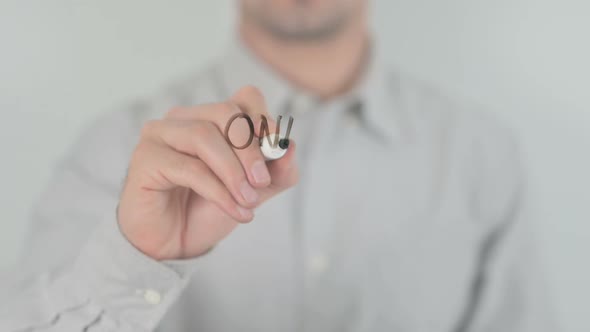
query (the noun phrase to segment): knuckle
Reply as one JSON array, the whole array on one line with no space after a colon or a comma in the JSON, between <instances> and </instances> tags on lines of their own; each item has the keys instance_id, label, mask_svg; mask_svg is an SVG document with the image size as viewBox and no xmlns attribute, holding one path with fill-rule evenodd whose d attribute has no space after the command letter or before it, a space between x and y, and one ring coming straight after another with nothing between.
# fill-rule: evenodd
<instances>
[{"instance_id":1,"label":"knuckle","mask_svg":"<svg viewBox=\"0 0 590 332\"><path fill-rule=\"evenodd\" d=\"M232 116L236 114L241 113L239 107L235 104L229 101L225 101L220 104L219 111L223 116L229 119Z\"/></svg>"},{"instance_id":2,"label":"knuckle","mask_svg":"<svg viewBox=\"0 0 590 332\"><path fill-rule=\"evenodd\" d=\"M261 90L257 87L252 85L246 85L240 89L238 93L241 94L246 97L254 98L259 99L263 99L263 95Z\"/></svg>"},{"instance_id":3,"label":"knuckle","mask_svg":"<svg viewBox=\"0 0 590 332\"><path fill-rule=\"evenodd\" d=\"M141 131L141 136L144 137L152 135L156 129L159 125L160 120L147 120L143 125Z\"/></svg>"},{"instance_id":4,"label":"knuckle","mask_svg":"<svg viewBox=\"0 0 590 332\"><path fill-rule=\"evenodd\" d=\"M207 141L212 139L216 135L218 130L217 129L213 123L206 121L194 121L190 126L190 130L194 133L201 139Z\"/></svg>"},{"instance_id":5,"label":"knuckle","mask_svg":"<svg viewBox=\"0 0 590 332\"><path fill-rule=\"evenodd\" d=\"M131 156L131 159L129 165L129 169L134 169L140 167L146 163L148 158L152 155L151 151L151 144L145 141L140 141L135 148Z\"/></svg>"},{"instance_id":6,"label":"knuckle","mask_svg":"<svg viewBox=\"0 0 590 332\"><path fill-rule=\"evenodd\" d=\"M215 194L215 196L222 208L226 210L226 211L230 211L235 208L236 203L235 202L230 192L223 188L220 188Z\"/></svg>"},{"instance_id":7,"label":"knuckle","mask_svg":"<svg viewBox=\"0 0 590 332\"><path fill-rule=\"evenodd\" d=\"M179 163L179 167L182 171L184 176L188 178L193 178L202 173L203 169L202 165L196 160L190 159L186 159Z\"/></svg>"},{"instance_id":8,"label":"knuckle","mask_svg":"<svg viewBox=\"0 0 590 332\"><path fill-rule=\"evenodd\" d=\"M196 187L200 183L199 179L202 175L202 169L199 164L198 160L187 158L178 158L173 162L165 166L170 174L175 174L179 178L186 182L192 188Z\"/></svg>"},{"instance_id":9,"label":"knuckle","mask_svg":"<svg viewBox=\"0 0 590 332\"><path fill-rule=\"evenodd\" d=\"M237 170L232 170L228 172L227 177L227 181L233 185L234 187L239 189L243 183L247 181L246 177L242 170L235 169Z\"/></svg>"},{"instance_id":10,"label":"knuckle","mask_svg":"<svg viewBox=\"0 0 590 332\"><path fill-rule=\"evenodd\" d=\"M151 145L148 141L142 140L136 145L136 147L134 151L134 157L141 157L149 153L149 151L147 150L151 149Z\"/></svg>"},{"instance_id":11,"label":"knuckle","mask_svg":"<svg viewBox=\"0 0 590 332\"><path fill-rule=\"evenodd\" d=\"M185 111L184 110L182 107L171 107L173 108L169 109L165 116L166 118L170 117L174 117L178 116Z\"/></svg>"}]
</instances>

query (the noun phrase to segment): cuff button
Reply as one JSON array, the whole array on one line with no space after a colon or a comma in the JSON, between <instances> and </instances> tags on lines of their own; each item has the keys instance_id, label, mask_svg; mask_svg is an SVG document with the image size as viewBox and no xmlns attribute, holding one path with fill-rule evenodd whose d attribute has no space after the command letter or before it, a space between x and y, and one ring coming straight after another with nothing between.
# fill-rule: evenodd
<instances>
[{"instance_id":1,"label":"cuff button","mask_svg":"<svg viewBox=\"0 0 590 332\"><path fill-rule=\"evenodd\" d=\"M144 296L145 301L150 304L155 305L159 304L161 301L162 297L160 293L152 289L149 289L145 291L143 296Z\"/></svg>"}]
</instances>

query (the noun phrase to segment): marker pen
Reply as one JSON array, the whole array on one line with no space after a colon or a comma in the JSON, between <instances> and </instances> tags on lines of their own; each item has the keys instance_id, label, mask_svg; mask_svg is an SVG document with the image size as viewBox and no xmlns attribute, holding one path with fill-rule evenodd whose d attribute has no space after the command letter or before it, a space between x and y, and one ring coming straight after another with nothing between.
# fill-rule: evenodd
<instances>
[{"instance_id":1,"label":"marker pen","mask_svg":"<svg viewBox=\"0 0 590 332\"><path fill-rule=\"evenodd\" d=\"M279 138L278 142L274 148L272 142L277 142L273 138L274 135L270 135L263 137L262 142L260 148L263 155L266 161L279 159L283 157L286 153L288 149L289 143L289 139L284 137Z\"/></svg>"},{"instance_id":2,"label":"marker pen","mask_svg":"<svg viewBox=\"0 0 590 332\"><path fill-rule=\"evenodd\" d=\"M291 130L293 123L293 117L289 116L289 121L287 129L285 136L280 135L280 127L282 116L280 115L278 116L276 132L274 135L268 135L263 137L260 147L262 153L267 161L279 159L283 157L287 152L290 143L289 139Z\"/></svg>"}]
</instances>

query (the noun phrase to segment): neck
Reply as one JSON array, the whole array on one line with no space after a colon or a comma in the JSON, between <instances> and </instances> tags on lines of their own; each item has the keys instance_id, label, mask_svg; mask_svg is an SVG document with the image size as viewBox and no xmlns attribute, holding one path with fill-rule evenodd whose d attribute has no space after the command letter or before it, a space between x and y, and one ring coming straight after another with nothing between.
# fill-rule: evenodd
<instances>
[{"instance_id":1,"label":"neck","mask_svg":"<svg viewBox=\"0 0 590 332\"><path fill-rule=\"evenodd\" d=\"M359 15L359 17L329 39L313 41L278 40L255 24L244 19L240 23L240 36L245 43L256 55L273 68L276 72L294 85L323 99L328 99L345 93L353 87L363 73L366 57L369 47L369 37L365 15Z\"/></svg>"}]
</instances>

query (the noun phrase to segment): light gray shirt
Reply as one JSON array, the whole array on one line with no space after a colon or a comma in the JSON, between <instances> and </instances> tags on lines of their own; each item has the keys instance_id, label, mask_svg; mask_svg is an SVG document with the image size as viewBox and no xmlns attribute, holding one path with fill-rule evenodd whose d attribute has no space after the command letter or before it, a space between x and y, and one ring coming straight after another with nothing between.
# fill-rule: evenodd
<instances>
[{"instance_id":1,"label":"light gray shirt","mask_svg":"<svg viewBox=\"0 0 590 332\"><path fill-rule=\"evenodd\" d=\"M163 93L102 117L87 130L61 164L35 212L25 255L10 281L4 277L0 315L0 331L329 331L469 331L530 332L553 331L541 273L537 268L528 220L524 218L525 184L518 149L509 131L476 107L449 99L428 85L388 68L378 49L374 49L371 65L361 83L350 94L325 102L290 85L252 55L245 46L236 41L225 56L205 70L170 87ZM128 162L144 121L160 117L173 106L193 105L224 100L244 84L258 86L264 92L271 114L295 117L291 136L298 144L298 158L301 171L301 183L258 208L253 223L240 226L208 254L191 260L156 262L130 245L116 226L115 210Z\"/></svg>"}]
</instances>

